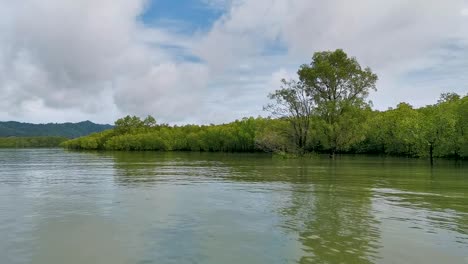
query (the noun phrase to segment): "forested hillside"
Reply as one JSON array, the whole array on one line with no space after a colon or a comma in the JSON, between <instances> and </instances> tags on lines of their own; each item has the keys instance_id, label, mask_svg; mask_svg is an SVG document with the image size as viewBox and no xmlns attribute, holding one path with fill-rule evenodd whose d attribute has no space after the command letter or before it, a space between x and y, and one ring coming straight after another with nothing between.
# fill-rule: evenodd
<instances>
[{"instance_id":1,"label":"forested hillside","mask_svg":"<svg viewBox=\"0 0 468 264\"><path fill-rule=\"evenodd\" d=\"M80 137L82 136L112 128L112 125L106 125L96 124L89 121L85 121L77 123L57 123L39 124L23 123L12 121L6 122L0 122L0 137L41 137L50 136L72 138Z\"/></svg>"}]
</instances>

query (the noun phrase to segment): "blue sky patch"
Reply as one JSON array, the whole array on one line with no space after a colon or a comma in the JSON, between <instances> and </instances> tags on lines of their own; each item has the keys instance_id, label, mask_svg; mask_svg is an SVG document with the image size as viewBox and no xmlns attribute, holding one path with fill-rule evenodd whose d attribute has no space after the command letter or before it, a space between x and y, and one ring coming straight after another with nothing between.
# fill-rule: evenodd
<instances>
[{"instance_id":1,"label":"blue sky patch","mask_svg":"<svg viewBox=\"0 0 468 264\"><path fill-rule=\"evenodd\" d=\"M208 30L214 22L222 15L222 11L211 7L199 0L151 0L148 4L146 11L142 14L141 19L145 24L152 25L174 26L178 28L178 30L188 33L192 33L201 30L201 31Z\"/></svg>"}]
</instances>

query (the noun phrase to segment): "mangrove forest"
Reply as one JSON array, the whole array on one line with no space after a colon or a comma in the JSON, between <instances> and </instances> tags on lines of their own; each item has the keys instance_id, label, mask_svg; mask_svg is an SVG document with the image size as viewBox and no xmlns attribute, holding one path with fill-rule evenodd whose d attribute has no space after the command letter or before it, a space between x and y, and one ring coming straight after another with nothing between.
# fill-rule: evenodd
<instances>
[{"instance_id":1,"label":"mangrove forest","mask_svg":"<svg viewBox=\"0 0 468 264\"><path fill-rule=\"evenodd\" d=\"M289 153L300 155L307 153L326 153L333 157L336 153L381 154L411 157L428 157L431 161L435 157L462 159L468 158L468 96L451 93L443 93L435 104L416 108L405 102L384 111L372 109L372 104L368 99L369 93L377 90L376 84L378 77L369 67L363 68L354 57L350 57L342 50L316 52L310 63L300 66L297 80L283 80L280 88L269 95L271 103L263 107L269 113L269 117L250 117L224 124L213 125L178 125L159 124L151 115L143 119L136 116L127 116L117 120L114 128L64 142L62 146L69 149L141 151L196 151L219 152L262 152Z\"/></svg>"}]
</instances>

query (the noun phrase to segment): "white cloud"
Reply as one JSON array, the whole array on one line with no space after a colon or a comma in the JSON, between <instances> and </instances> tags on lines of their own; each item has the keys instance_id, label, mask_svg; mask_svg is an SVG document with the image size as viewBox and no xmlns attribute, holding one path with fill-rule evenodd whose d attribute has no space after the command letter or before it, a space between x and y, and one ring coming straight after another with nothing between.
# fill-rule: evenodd
<instances>
[{"instance_id":1,"label":"white cloud","mask_svg":"<svg viewBox=\"0 0 468 264\"><path fill-rule=\"evenodd\" d=\"M247 1L237 1L220 20L216 22L212 29L195 48L195 52L215 68L236 65L255 56L262 59L261 53L267 48L269 43L278 42L286 47L288 54L279 64L270 63L271 71L294 64L290 70L296 70L299 64L308 62L314 51L342 48L351 55L356 56L361 64L371 66L380 77L379 92L371 96L377 107L384 108L402 100L417 100L418 94L422 93L435 99L443 90L445 79L440 79L428 89L422 86L413 87L412 97L407 96L408 85L401 85L402 78L411 72L421 70L431 66L440 66L441 54L436 54L436 50L442 50L448 44L468 41L467 23L458 15L464 4L462 0L436 1L407 1L403 0L386 2L369 0L347 1L340 0L328 1L293 0L289 1L277 0L265 0ZM464 74L462 68L453 67L453 77L459 76L458 81L451 79L452 88L459 92L465 89L461 78ZM468 54L459 52L459 61L467 61ZM433 102L426 100L422 104ZM436 90L435 85L440 85Z\"/></svg>"},{"instance_id":2,"label":"white cloud","mask_svg":"<svg viewBox=\"0 0 468 264\"><path fill-rule=\"evenodd\" d=\"M468 56L468 27L466 17L466 5L463 0L431 1L416 0L412 1L400 0L387 2L367 0L347 1L343 0L323 1L297 0L201 0L207 5L224 14L207 30L184 36L175 23L169 27L142 24L140 17L148 3L143 0L26 0L20 1L0 1L0 120L9 118L37 122L63 120L89 119L110 122L117 116L125 114L152 115L163 122L222 122L248 115L259 115L268 93L278 88L279 78L293 76L300 64L309 62L314 51L342 48L365 65L371 66L379 76L378 91L372 97L377 108L385 108L403 100L420 104L431 103L445 88L466 93L465 79ZM183 61L185 56L198 56L202 61Z\"/></svg>"},{"instance_id":3,"label":"white cloud","mask_svg":"<svg viewBox=\"0 0 468 264\"><path fill-rule=\"evenodd\" d=\"M182 37L159 28L150 28L139 22L138 16L144 11L145 1L123 0L89 0L73 1L51 0L27 0L20 3L0 2L0 15L4 15L0 25L0 100L4 118L16 118L31 121L38 117L32 111L45 113L58 112L67 112L71 114L70 119L75 119L74 115L82 117L86 115L92 119L104 112L108 113L107 122L112 122L116 112L141 115L152 114L159 115L169 122L191 113L188 107L194 103L188 103L203 88L207 78L206 66L174 62L174 57L160 45L177 45L183 47L191 44ZM36 121L52 121L50 116L44 116ZM112 115L106 110L113 109Z\"/></svg>"},{"instance_id":4,"label":"white cloud","mask_svg":"<svg viewBox=\"0 0 468 264\"><path fill-rule=\"evenodd\" d=\"M208 71L205 66L198 64L183 63L183 64L166 63L148 67L146 71L138 72L133 75L128 75L118 78L116 85L115 102L123 111L131 113L152 113L163 121L180 122L192 117L191 115L197 114L197 110L203 100L204 89L207 85L208 75Z\"/></svg>"},{"instance_id":5,"label":"white cloud","mask_svg":"<svg viewBox=\"0 0 468 264\"><path fill-rule=\"evenodd\" d=\"M461 15L464 16L468 16L468 8L465 8L461 10Z\"/></svg>"}]
</instances>

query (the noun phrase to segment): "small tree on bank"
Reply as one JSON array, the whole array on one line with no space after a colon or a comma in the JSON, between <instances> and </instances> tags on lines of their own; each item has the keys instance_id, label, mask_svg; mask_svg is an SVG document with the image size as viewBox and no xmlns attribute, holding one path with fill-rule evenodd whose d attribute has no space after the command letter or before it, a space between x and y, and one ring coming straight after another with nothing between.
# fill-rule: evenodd
<instances>
[{"instance_id":1,"label":"small tree on bank","mask_svg":"<svg viewBox=\"0 0 468 264\"><path fill-rule=\"evenodd\" d=\"M292 127L292 135L294 139L294 143L296 150L299 154L303 154L307 145L309 132L311 125L310 123L314 108L313 100L309 96L303 83L292 80L287 81L283 78L281 89L277 90L273 93L269 95L269 98L275 102L264 107L264 110L269 112L276 117L286 119Z\"/></svg>"}]
</instances>

